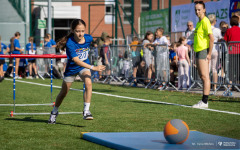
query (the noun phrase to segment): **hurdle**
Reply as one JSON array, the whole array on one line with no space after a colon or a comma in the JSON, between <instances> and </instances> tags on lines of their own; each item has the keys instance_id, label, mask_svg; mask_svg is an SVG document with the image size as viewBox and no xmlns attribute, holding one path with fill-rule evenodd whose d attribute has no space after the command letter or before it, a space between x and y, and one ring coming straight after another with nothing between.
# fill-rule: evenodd
<instances>
[{"instance_id":1,"label":"hurdle","mask_svg":"<svg viewBox=\"0 0 240 150\"><path fill-rule=\"evenodd\" d=\"M53 58L67 58L67 56L65 55L46 54L42 55L28 55L24 54L20 55L14 54L10 54L12 55L0 55L0 58L13 58L13 104L0 104L0 106L11 106L13 107L13 111L10 112L10 116L12 117L15 115L50 115L50 112L46 113L17 113L15 108L17 107L15 106L53 106L55 105L55 101L54 103L52 98L53 86L53 62ZM51 58L51 80L50 86L51 96L51 101L50 103L42 104L16 104L16 83L15 72L16 62L15 58ZM58 114L82 114L82 112L61 112Z\"/></svg>"}]
</instances>

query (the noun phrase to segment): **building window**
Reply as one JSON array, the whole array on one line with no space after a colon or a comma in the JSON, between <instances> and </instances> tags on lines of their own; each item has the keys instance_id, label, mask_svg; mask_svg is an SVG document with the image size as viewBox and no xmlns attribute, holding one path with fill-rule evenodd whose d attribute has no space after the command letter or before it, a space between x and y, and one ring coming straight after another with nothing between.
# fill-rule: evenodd
<instances>
[{"instance_id":1,"label":"building window","mask_svg":"<svg viewBox=\"0 0 240 150\"><path fill-rule=\"evenodd\" d=\"M123 0L123 8L125 12L126 13L123 12L124 19L123 20L124 24L129 24L130 19L131 21L132 15L132 11L131 13L132 7L131 0Z\"/></svg>"},{"instance_id":2,"label":"building window","mask_svg":"<svg viewBox=\"0 0 240 150\"><path fill-rule=\"evenodd\" d=\"M112 6L108 5L106 5L105 9L105 13L106 15L110 15L114 14Z\"/></svg>"},{"instance_id":3,"label":"building window","mask_svg":"<svg viewBox=\"0 0 240 150\"><path fill-rule=\"evenodd\" d=\"M151 10L150 9L150 0L140 0L142 1L141 6L141 10L142 12L147 11Z\"/></svg>"}]
</instances>

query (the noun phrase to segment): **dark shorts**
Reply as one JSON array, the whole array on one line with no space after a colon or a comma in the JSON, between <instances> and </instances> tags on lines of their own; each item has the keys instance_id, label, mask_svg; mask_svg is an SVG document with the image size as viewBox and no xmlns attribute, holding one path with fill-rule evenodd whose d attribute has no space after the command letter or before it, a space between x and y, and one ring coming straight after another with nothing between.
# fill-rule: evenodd
<instances>
[{"instance_id":1,"label":"dark shorts","mask_svg":"<svg viewBox=\"0 0 240 150\"><path fill-rule=\"evenodd\" d=\"M208 55L209 48L207 49L205 49L199 52L196 52L196 58L199 59L206 59L207 57L207 53Z\"/></svg>"},{"instance_id":2,"label":"dark shorts","mask_svg":"<svg viewBox=\"0 0 240 150\"><path fill-rule=\"evenodd\" d=\"M1 65L5 64L5 59L0 59L0 65Z\"/></svg>"},{"instance_id":3,"label":"dark shorts","mask_svg":"<svg viewBox=\"0 0 240 150\"><path fill-rule=\"evenodd\" d=\"M133 67L137 67L140 63L141 61L140 56L136 56L138 57L133 57L132 59Z\"/></svg>"},{"instance_id":4,"label":"dark shorts","mask_svg":"<svg viewBox=\"0 0 240 150\"><path fill-rule=\"evenodd\" d=\"M29 63L35 63L36 61L36 59L31 59L33 60L28 60Z\"/></svg>"}]
</instances>

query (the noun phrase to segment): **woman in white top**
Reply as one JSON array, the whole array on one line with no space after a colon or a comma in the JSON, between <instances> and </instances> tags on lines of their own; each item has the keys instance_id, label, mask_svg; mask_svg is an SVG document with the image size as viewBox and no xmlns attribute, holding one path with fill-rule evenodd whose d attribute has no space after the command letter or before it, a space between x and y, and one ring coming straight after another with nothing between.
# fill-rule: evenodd
<instances>
[{"instance_id":1,"label":"woman in white top","mask_svg":"<svg viewBox=\"0 0 240 150\"><path fill-rule=\"evenodd\" d=\"M219 48L219 44L214 44L213 47L212 51L211 60L209 64L209 68L211 72L212 69L213 79L213 83L217 83L218 79L217 71L218 63L218 57L219 51L218 53ZM222 40L221 30L215 27L214 27L216 23L217 22L216 17L214 14L210 14L209 16L208 14L208 17L212 26L212 30L214 38L214 42L218 42L221 38ZM218 85L214 84L213 90L215 91L216 90L216 86Z\"/></svg>"}]
</instances>

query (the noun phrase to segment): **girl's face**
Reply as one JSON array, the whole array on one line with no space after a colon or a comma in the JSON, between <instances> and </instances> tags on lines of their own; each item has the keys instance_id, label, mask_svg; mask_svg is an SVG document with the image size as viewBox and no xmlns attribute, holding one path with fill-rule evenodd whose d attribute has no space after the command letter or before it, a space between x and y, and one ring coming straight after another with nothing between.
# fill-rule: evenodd
<instances>
[{"instance_id":1,"label":"girl's face","mask_svg":"<svg viewBox=\"0 0 240 150\"><path fill-rule=\"evenodd\" d=\"M147 39L150 41L152 41L154 36L155 35L151 34L147 36Z\"/></svg>"},{"instance_id":2,"label":"girl's face","mask_svg":"<svg viewBox=\"0 0 240 150\"><path fill-rule=\"evenodd\" d=\"M205 16L206 9L204 9L202 4L196 4L195 7L195 11L196 15L200 18L204 16Z\"/></svg>"},{"instance_id":3,"label":"girl's face","mask_svg":"<svg viewBox=\"0 0 240 150\"><path fill-rule=\"evenodd\" d=\"M157 38L158 37L161 37L162 36L162 32L158 30L157 30L155 34Z\"/></svg>"},{"instance_id":4,"label":"girl's face","mask_svg":"<svg viewBox=\"0 0 240 150\"><path fill-rule=\"evenodd\" d=\"M79 39L77 40L81 40L84 36L86 27L82 24L81 25L77 25L75 29L72 31L74 34L74 38Z\"/></svg>"}]
</instances>

